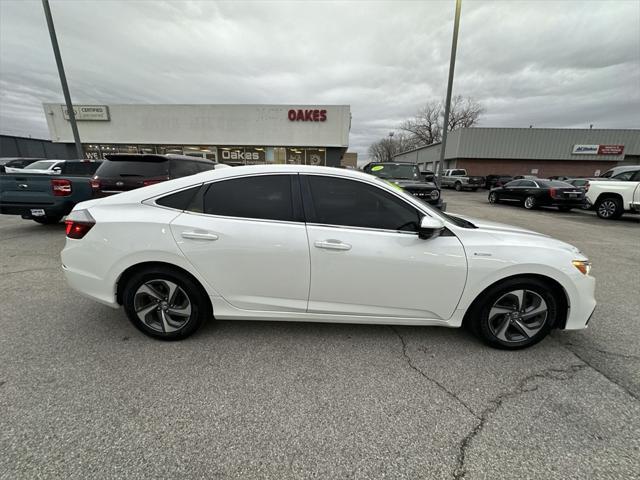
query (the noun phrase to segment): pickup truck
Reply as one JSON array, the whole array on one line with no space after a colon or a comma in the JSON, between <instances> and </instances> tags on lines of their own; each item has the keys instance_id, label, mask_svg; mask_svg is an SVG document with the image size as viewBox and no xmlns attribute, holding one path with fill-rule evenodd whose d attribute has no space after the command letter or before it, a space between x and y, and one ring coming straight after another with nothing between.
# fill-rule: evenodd
<instances>
[{"instance_id":1,"label":"pickup truck","mask_svg":"<svg viewBox=\"0 0 640 480\"><path fill-rule=\"evenodd\" d=\"M599 181L589 181L586 196L586 202L589 207L594 209L599 217L605 219L616 219L622 216L624 212L640 213L640 181L623 181L611 180Z\"/></svg>"},{"instance_id":2,"label":"pickup truck","mask_svg":"<svg viewBox=\"0 0 640 480\"><path fill-rule=\"evenodd\" d=\"M457 191L468 189L475 191L486 183L483 176L469 176L465 169L447 169L443 172L441 188L448 187L453 188Z\"/></svg>"},{"instance_id":3,"label":"pickup truck","mask_svg":"<svg viewBox=\"0 0 640 480\"><path fill-rule=\"evenodd\" d=\"M90 176L101 162L66 161L70 174L49 175L38 173L12 173L0 174L0 214L19 215L26 219L31 219L38 223L45 224L55 224L68 214L76 204L92 198L92 190L90 182Z\"/></svg>"}]
</instances>

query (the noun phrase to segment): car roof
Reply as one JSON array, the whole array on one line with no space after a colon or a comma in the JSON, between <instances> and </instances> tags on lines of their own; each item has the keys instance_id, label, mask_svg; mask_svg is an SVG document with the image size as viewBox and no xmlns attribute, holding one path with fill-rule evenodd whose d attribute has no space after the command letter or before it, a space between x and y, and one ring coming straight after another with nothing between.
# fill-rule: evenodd
<instances>
[{"instance_id":1,"label":"car roof","mask_svg":"<svg viewBox=\"0 0 640 480\"><path fill-rule=\"evenodd\" d=\"M614 174L622 173L624 172L633 170L640 169L640 165L628 165L624 166L617 166L607 170L607 172L611 171L613 175Z\"/></svg>"},{"instance_id":2,"label":"car roof","mask_svg":"<svg viewBox=\"0 0 640 480\"><path fill-rule=\"evenodd\" d=\"M115 153L111 154L105 154L105 159L113 161L139 161L160 162L172 159L176 159L193 161L207 163L216 163L211 160L193 156L173 154L141 154L119 153Z\"/></svg>"}]
</instances>

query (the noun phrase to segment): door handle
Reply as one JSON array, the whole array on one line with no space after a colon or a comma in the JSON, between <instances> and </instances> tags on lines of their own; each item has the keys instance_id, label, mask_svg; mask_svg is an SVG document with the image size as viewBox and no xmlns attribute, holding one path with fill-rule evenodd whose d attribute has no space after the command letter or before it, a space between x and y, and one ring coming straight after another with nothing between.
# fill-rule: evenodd
<instances>
[{"instance_id":1,"label":"door handle","mask_svg":"<svg viewBox=\"0 0 640 480\"><path fill-rule=\"evenodd\" d=\"M190 239L205 240L214 241L218 239L218 235L209 233L195 232L190 231L192 232L182 232L181 235L184 238Z\"/></svg>"},{"instance_id":2,"label":"door handle","mask_svg":"<svg viewBox=\"0 0 640 480\"><path fill-rule=\"evenodd\" d=\"M315 247L325 249L338 250L342 250L344 251L349 250L353 247L350 244L344 243L338 240L330 239L323 241L317 241L314 243Z\"/></svg>"}]
</instances>

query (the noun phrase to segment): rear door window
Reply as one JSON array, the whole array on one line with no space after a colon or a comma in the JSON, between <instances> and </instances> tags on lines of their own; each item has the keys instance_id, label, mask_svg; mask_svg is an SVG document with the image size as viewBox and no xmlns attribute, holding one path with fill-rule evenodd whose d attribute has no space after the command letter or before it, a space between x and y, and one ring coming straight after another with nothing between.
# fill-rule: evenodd
<instances>
[{"instance_id":1,"label":"rear door window","mask_svg":"<svg viewBox=\"0 0 640 480\"><path fill-rule=\"evenodd\" d=\"M256 219L288 221L297 221L294 214L293 202L294 194L292 190L292 175L261 175L255 176L218 181L211 184L204 195L204 205L203 209L205 214Z\"/></svg>"}]
</instances>

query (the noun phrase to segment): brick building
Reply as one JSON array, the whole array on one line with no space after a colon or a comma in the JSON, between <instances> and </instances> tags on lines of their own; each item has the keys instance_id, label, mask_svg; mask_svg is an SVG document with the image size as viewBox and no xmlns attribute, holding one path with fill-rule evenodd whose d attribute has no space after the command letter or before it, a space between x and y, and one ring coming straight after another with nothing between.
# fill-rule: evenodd
<instances>
[{"instance_id":1,"label":"brick building","mask_svg":"<svg viewBox=\"0 0 640 480\"><path fill-rule=\"evenodd\" d=\"M449 133L445 155L444 168L464 168L472 175L502 174L507 175L536 175L543 178L556 175L579 176L596 176L619 164L640 164L640 129L563 129L541 128L465 128ZM437 143L394 155L394 161L418 164L421 170L436 171L442 144Z\"/></svg>"}]
</instances>

